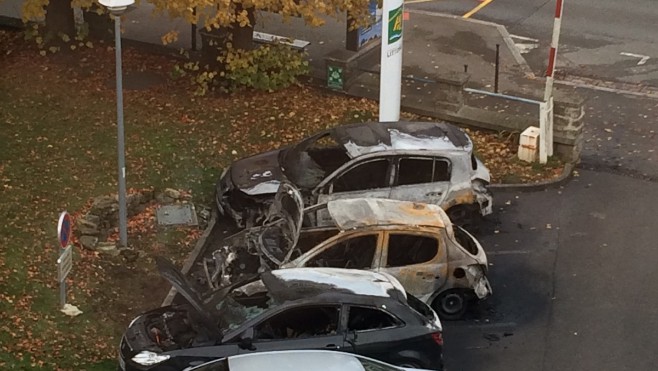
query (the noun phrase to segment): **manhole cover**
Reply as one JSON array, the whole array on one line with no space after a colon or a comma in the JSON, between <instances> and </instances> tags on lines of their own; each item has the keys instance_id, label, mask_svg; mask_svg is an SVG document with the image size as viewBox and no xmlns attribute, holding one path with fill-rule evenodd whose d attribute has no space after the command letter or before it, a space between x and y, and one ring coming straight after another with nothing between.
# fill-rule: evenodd
<instances>
[{"instance_id":1,"label":"manhole cover","mask_svg":"<svg viewBox=\"0 0 658 371\"><path fill-rule=\"evenodd\" d=\"M193 204L181 204L179 205L166 205L158 207L156 211L156 216L158 225L164 226L179 225L196 226L198 225L198 221L194 206Z\"/></svg>"}]
</instances>

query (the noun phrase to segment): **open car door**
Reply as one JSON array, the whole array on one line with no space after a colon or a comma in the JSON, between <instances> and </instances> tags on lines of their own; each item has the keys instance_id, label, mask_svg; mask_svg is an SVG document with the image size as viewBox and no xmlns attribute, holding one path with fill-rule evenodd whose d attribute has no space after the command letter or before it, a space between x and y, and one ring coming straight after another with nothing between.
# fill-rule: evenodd
<instances>
[{"instance_id":1,"label":"open car door","mask_svg":"<svg viewBox=\"0 0 658 371\"><path fill-rule=\"evenodd\" d=\"M259 231L253 235L251 242L256 244L266 258L273 262L277 267L287 262L295 249L302 228L304 207L303 199L299 190L291 184L287 182L282 182L280 186L273 202L267 214L266 219Z\"/></svg>"}]
</instances>

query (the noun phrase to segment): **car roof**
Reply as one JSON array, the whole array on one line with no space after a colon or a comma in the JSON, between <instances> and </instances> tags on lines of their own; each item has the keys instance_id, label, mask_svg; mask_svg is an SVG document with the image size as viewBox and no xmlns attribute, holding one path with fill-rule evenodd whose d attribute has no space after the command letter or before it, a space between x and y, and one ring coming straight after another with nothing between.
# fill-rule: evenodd
<instances>
[{"instance_id":1,"label":"car roof","mask_svg":"<svg viewBox=\"0 0 658 371\"><path fill-rule=\"evenodd\" d=\"M472 143L469 137L457 126L444 122L406 122L373 122L339 126L332 129L331 134L336 141L344 146L350 157L354 158L368 153L393 150L464 151L472 150Z\"/></svg>"},{"instance_id":2,"label":"car roof","mask_svg":"<svg viewBox=\"0 0 658 371\"><path fill-rule=\"evenodd\" d=\"M227 358L229 371L247 371L258 370L281 371L305 371L311 368L316 368L325 371L362 371L366 369L359 360L364 360L379 364L385 365L385 363L370 358L355 354L343 352L320 350L287 350L285 351L275 351L250 353L232 356ZM211 361L208 364L216 362L224 362L224 359ZM403 369L396 366L390 366L391 370L396 369ZM381 367L380 369L389 369Z\"/></svg>"},{"instance_id":3,"label":"car roof","mask_svg":"<svg viewBox=\"0 0 658 371\"><path fill-rule=\"evenodd\" d=\"M275 270L261 274L261 278L268 289L270 296L283 301L291 300L308 299L328 294L333 295L337 293L342 296L359 297L368 296L372 297L391 298L397 300L406 299L406 293L403 287L397 279L386 273L352 269L332 268L290 268Z\"/></svg>"},{"instance_id":4,"label":"car roof","mask_svg":"<svg viewBox=\"0 0 658 371\"><path fill-rule=\"evenodd\" d=\"M436 205L405 201L374 198L357 198L355 199L335 200L327 202L327 209L337 227L344 230L374 226L388 226L392 225L419 226L442 228L452 224L442 208Z\"/></svg>"}]
</instances>

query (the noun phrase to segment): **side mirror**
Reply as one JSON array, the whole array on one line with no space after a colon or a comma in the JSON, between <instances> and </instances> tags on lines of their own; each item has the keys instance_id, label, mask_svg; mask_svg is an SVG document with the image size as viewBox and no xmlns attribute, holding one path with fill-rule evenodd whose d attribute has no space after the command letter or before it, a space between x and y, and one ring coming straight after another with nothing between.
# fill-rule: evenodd
<instances>
[{"instance_id":1,"label":"side mirror","mask_svg":"<svg viewBox=\"0 0 658 371\"><path fill-rule=\"evenodd\" d=\"M238 345L239 348L252 351L256 350L256 349L253 344L253 339L254 333L253 328L251 328L247 330L241 335L240 334L240 339Z\"/></svg>"}]
</instances>

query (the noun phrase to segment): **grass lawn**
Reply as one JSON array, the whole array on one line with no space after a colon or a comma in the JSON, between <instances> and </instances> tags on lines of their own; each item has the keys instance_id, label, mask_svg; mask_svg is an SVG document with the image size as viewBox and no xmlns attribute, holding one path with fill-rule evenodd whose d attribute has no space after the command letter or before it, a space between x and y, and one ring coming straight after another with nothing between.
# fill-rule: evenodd
<instances>
[{"instance_id":1,"label":"grass lawn","mask_svg":"<svg viewBox=\"0 0 658 371\"><path fill-rule=\"evenodd\" d=\"M89 370L115 370L118 339L126 325L137 313L160 304L169 287L155 273L152 255L164 252L179 264L193 246L193 240L149 234L137 226L129 230L129 240L139 240L147 256L132 262L75 247L73 271L69 276L69 301L85 313L72 319L58 312L56 224L59 212L67 210L75 215L88 206L92 197L117 192L116 111L114 83L114 51L104 43L69 54L60 53L43 57L15 32L0 31L0 233L0 369ZM175 188L190 193L197 204L211 204L215 181L222 169L235 159L297 140L323 128L340 123L375 119L377 102L340 96L310 87L294 87L275 93L246 92L228 96L195 97L187 79L175 80L170 77L177 61L126 48L123 61L127 88L134 83L142 86L137 90L126 89L124 94L126 138L127 182L129 188ZM558 174L554 169L536 169L531 166L507 161L514 153L513 143L495 135L471 132L481 155L498 180L512 175L522 181L530 181ZM146 76L154 73L162 77L157 85L146 84Z\"/></svg>"}]
</instances>

